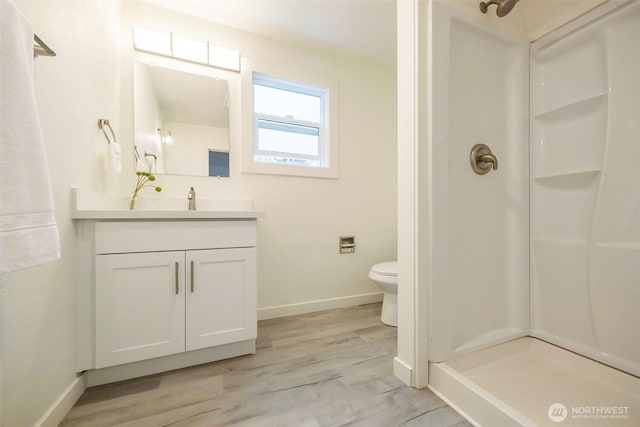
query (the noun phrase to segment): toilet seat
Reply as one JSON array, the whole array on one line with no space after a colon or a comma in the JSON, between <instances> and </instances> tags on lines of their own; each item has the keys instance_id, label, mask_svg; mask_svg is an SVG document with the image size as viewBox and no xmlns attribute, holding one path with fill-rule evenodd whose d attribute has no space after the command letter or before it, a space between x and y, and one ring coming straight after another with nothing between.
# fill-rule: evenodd
<instances>
[{"instance_id":1,"label":"toilet seat","mask_svg":"<svg viewBox=\"0 0 640 427\"><path fill-rule=\"evenodd\" d=\"M397 276L397 260L392 262L385 262L374 265L371 269L372 272L383 276Z\"/></svg>"},{"instance_id":2,"label":"toilet seat","mask_svg":"<svg viewBox=\"0 0 640 427\"><path fill-rule=\"evenodd\" d=\"M397 267L397 261L393 261L391 262L385 262L377 264L371 267L368 276L370 279L381 284L396 285L398 280Z\"/></svg>"}]
</instances>

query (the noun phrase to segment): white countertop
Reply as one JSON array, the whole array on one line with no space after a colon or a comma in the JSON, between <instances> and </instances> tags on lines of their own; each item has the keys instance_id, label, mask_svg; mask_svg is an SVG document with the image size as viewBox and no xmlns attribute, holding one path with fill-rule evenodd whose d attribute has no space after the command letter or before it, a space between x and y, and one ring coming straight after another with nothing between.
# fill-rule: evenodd
<instances>
[{"instance_id":1,"label":"white countertop","mask_svg":"<svg viewBox=\"0 0 640 427\"><path fill-rule=\"evenodd\" d=\"M186 210L186 200L164 199L157 199L139 200L137 205L141 208L132 211L126 208L130 199L125 197L81 189L73 188L72 193L73 206L72 213L72 219L115 220L141 220L154 219L177 220L195 220L218 219L224 220L239 219L255 219L265 217L266 211L253 209L253 204L251 200L218 200L204 199L196 201L197 210L193 211Z\"/></svg>"},{"instance_id":2,"label":"white countertop","mask_svg":"<svg viewBox=\"0 0 640 427\"><path fill-rule=\"evenodd\" d=\"M72 219L101 219L108 220L129 219L133 220L154 219L253 219L265 217L266 215L265 211L255 210L223 211L225 210L197 210L195 211L181 210L86 210L73 210Z\"/></svg>"}]
</instances>

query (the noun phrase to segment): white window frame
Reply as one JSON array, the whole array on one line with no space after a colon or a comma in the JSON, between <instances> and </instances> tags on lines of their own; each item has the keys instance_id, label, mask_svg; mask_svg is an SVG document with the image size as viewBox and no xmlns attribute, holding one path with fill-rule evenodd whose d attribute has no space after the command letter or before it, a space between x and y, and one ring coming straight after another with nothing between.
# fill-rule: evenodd
<instances>
[{"instance_id":1,"label":"white window frame","mask_svg":"<svg viewBox=\"0 0 640 427\"><path fill-rule=\"evenodd\" d=\"M324 123L311 122L298 120L288 117L283 118L278 116L274 116L258 113L254 113L253 128L253 150L254 160L256 155L282 157L287 157L315 161L326 164L327 160L326 140L326 133ZM288 125L305 127L318 129L318 154L314 156L296 153L290 153L279 151L260 150L259 145L259 121L266 121L273 122L284 126ZM306 167L320 167L318 166L303 166Z\"/></svg>"},{"instance_id":2,"label":"white window frame","mask_svg":"<svg viewBox=\"0 0 640 427\"><path fill-rule=\"evenodd\" d=\"M253 173L338 179L337 99L337 84L331 82L306 79L304 83L297 79L272 74L260 73L248 69L243 71L243 85L246 90L243 91L243 128L252 130L243 134L242 171L246 173ZM253 96L254 82L266 86L320 97L323 108L321 112L321 123L306 121L288 117L273 116L261 113L254 113ZM291 156L285 153L264 150L260 150L258 146L258 133L260 120L272 121L277 123L316 128L319 130L318 141L318 156L291 153ZM324 162L324 166L314 166L263 162L255 160L256 155L298 158Z\"/></svg>"}]
</instances>

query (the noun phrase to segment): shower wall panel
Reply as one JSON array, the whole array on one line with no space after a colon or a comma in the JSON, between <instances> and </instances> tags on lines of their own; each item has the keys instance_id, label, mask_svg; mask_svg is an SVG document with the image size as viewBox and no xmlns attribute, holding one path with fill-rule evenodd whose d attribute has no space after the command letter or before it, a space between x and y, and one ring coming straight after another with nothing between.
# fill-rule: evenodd
<instances>
[{"instance_id":1,"label":"shower wall panel","mask_svg":"<svg viewBox=\"0 0 640 427\"><path fill-rule=\"evenodd\" d=\"M543 39L532 46L530 67L531 81L531 255L532 277L531 287L532 335L562 346L640 376L640 226L640 3L633 2L591 23L552 41Z\"/></svg>"},{"instance_id":2,"label":"shower wall panel","mask_svg":"<svg viewBox=\"0 0 640 427\"><path fill-rule=\"evenodd\" d=\"M489 27L485 22L464 16L441 2L433 1L432 73L433 125L431 130L430 167L432 202L432 248L429 266L429 359L437 361L528 334L529 329L528 246L529 207L528 202L528 45ZM481 176L473 171L470 164L470 152L473 146L480 143L488 145L498 159L498 169Z\"/></svg>"}]
</instances>

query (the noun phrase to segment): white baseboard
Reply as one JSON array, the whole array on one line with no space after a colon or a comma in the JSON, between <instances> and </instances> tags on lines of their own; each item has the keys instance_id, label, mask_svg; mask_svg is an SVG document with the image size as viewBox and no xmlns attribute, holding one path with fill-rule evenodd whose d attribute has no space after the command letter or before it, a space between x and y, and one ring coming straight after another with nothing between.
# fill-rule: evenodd
<instances>
[{"instance_id":1,"label":"white baseboard","mask_svg":"<svg viewBox=\"0 0 640 427\"><path fill-rule=\"evenodd\" d=\"M258 308L258 320L264 320L314 312L326 310L360 305L379 302L382 301L384 292L376 292L374 293L364 294L320 300L311 301L300 303Z\"/></svg>"},{"instance_id":2,"label":"white baseboard","mask_svg":"<svg viewBox=\"0 0 640 427\"><path fill-rule=\"evenodd\" d=\"M393 361L393 371L394 375L404 382L407 386L412 386L412 368L396 356Z\"/></svg>"},{"instance_id":3,"label":"white baseboard","mask_svg":"<svg viewBox=\"0 0 640 427\"><path fill-rule=\"evenodd\" d=\"M86 377L85 375L80 375L70 384L49 408L46 412L35 424L36 427L54 427L58 426L87 388Z\"/></svg>"}]
</instances>

